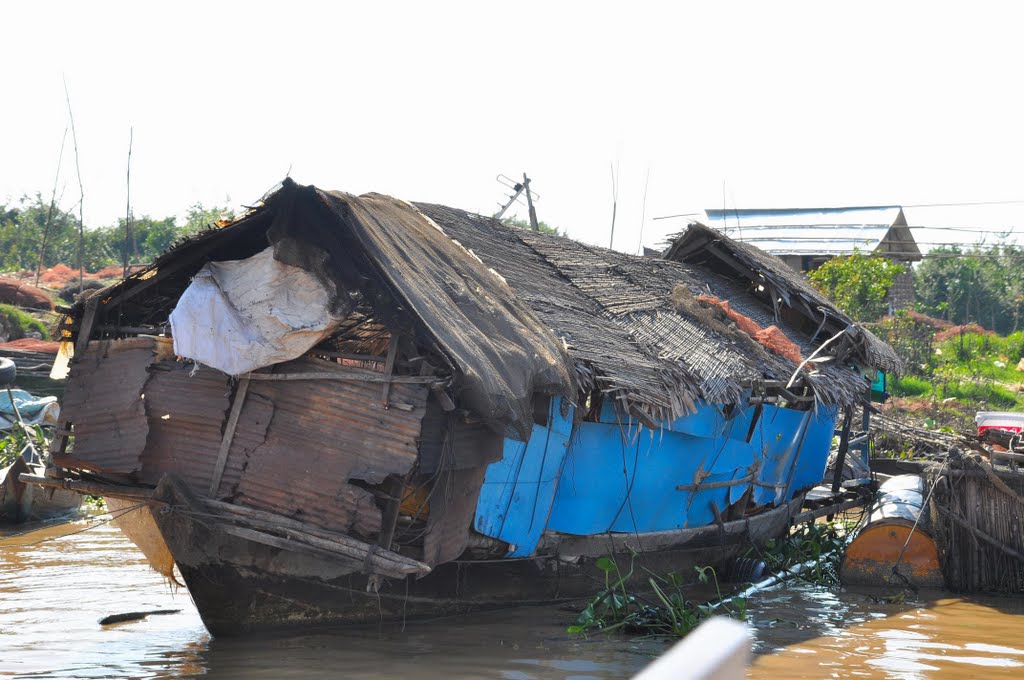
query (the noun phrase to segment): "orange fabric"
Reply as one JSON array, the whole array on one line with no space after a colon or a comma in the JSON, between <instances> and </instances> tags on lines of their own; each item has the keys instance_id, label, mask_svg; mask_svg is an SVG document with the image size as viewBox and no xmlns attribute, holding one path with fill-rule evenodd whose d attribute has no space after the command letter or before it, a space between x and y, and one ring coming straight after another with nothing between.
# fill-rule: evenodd
<instances>
[{"instance_id":1,"label":"orange fabric","mask_svg":"<svg viewBox=\"0 0 1024 680\"><path fill-rule=\"evenodd\" d=\"M755 340L764 346L770 351L776 354L784 357L798 364L802 361L799 347L794 343L776 326L772 325L767 328L760 330L753 336Z\"/></svg>"},{"instance_id":2,"label":"orange fabric","mask_svg":"<svg viewBox=\"0 0 1024 680\"><path fill-rule=\"evenodd\" d=\"M799 347L788 338L778 327L773 325L763 329L752 319L731 309L730 303L714 296L700 295L696 299L702 303L716 306L723 310L729 319L733 321L739 329L770 351L798 364L802 361Z\"/></svg>"}]
</instances>

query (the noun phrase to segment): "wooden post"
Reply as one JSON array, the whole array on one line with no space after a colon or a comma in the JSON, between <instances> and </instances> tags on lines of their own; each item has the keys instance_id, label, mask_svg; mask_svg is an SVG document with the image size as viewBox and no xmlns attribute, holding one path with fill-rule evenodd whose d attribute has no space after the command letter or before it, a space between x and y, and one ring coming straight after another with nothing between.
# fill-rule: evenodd
<instances>
[{"instance_id":1,"label":"wooden post","mask_svg":"<svg viewBox=\"0 0 1024 680\"><path fill-rule=\"evenodd\" d=\"M384 373L389 379L392 374L397 355L399 340L399 335L393 332L389 341L389 346L384 369ZM389 396L391 384L390 379L384 383L382 388L381 405L385 408L389 408Z\"/></svg>"},{"instance_id":2,"label":"wooden post","mask_svg":"<svg viewBox=\"0 0 1024 680\"><path fill-rule=\"evenodd\" d=\"M250 382L249 377L242 377L240 381L232 402L230 413L222 439L209 489L209 497L214 498L219 488L235 431L241 411L245 401Z\"/></svg>"},{"instance_id":3,"label":"wooden post","mask_svg":"<svg viewBox=\"0 0 1024 680\"><path fill-rule=\"evenodd\" d=\"M862 429L865 435L869 435L871 420L870 389L867 395L867 399L864 405L862 416ZM867 436L861 446L861 453L862 459L866 467L868 463L870 452L870 437Z\"/></svg>"},{"instance_id":4,"label":"wooden post","mask_svg":"<svg viewBox=\"0 0 1024 680\"><path fill-rule=\"evenodd\" d=\"M853 413L852 408L848 408L844 416L835 466L835 470L831 489L833 493L838 492L841 487L842 479L842 473L849 445L849 437Z\"/></svg>"},{"instance_id":5,"label":"wooden post","mask_svg":"<svg viewBox=\"0 0 1024 680\"><path fill-rule=\"evenodd\" d=\"M530 180L524 172L523 177L523 186L526 193L530 223L532 231L539 231L539 226L535 210L532 199L532 194L530 188Z\"/></svg>"}]
</instances>

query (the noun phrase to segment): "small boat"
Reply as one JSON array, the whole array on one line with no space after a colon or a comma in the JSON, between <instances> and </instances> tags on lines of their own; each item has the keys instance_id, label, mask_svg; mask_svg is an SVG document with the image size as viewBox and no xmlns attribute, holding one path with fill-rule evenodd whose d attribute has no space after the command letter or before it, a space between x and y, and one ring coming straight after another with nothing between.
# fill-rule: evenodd
<instances>
[{"instance_id":1,"label":"small boat","mask_svg":"<svg viewBox=\"0 0 1024 680\"><path fill-rule=\"evenodd\" d=\"M57 437L52 452L63 478L23 477L42 484L119 499L121 509L147 514L133 539L171 555L208 629L218 637L261 630L441 614L584 597L603 586L610 555L626 578L646 583L646 571L687 573L696 565L720 564L786 531L807 490L821 481L839 409L861 406L877 370L898 374L900 364L890 348L846 317L780 261L697 224L678 236L663 258L634 257L439 205L325 191L286 180L250 213L229 225L197 235L161 256L153 265L75 305L60 327L74 350L62 405L62 431L75 438Z\"/></svg>"},{"instance_id":2,"label":"small boat","mask_svg":"<svg viewBox=\"0 0 1024 680\"><path fill-rule=\"evenodd\" d=\"M36 399L23 390L12 388L18 374L17 365L10 359L0 356L0 429L9 430L16 429L27 434L21 451L17 451L12 463L0 469L0 527L23 524L28 522L45 521L72 515L80 508L82 498L80 494L57 488L41 489L20 480L20 475L45 476L46 466L27 426L48 423L58 411L54 398ZM11 437L9 445L13 445L19 439Z\"/></svg>"},{"instance_id":3,"label":"small boat","mask_svg":"<svg viewBox=\"0 0 1024 680\"><path fill-rule=\"evenodd\" d=\"M58 488L39 488L32 484L27 484L19 480L21 474L45 478L46 470L44 465L28 463L23 457L19 456L12 464L0 469L0 527L7 527L34 522L44 522L76 515L80 509L82 502L82 494Z\"/></svg>"}]
</instances>

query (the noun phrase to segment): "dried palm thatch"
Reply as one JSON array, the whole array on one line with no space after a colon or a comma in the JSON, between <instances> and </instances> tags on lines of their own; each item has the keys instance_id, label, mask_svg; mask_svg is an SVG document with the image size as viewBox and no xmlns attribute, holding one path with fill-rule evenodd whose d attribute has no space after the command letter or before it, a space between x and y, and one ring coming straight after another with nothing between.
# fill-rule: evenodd
<instances>
[{"instance_id":1,"label":"dried palm thatch","mask_svg":"<svg viewBox=\"0 0 1024 680\"><path fill-rule=\"evenodd\" d=\"M338 351L378 352L392 332L410 339L425 361L449 378L463 406L497 427L529 428L528 401L533 392L563 393L582 405L596 394L615 399L625 412L654 427L692 411L697 400L729 404L785 386L796 374L787 399L847 407L862 400L867 383L846 362L891 369L895 356L857 328L858 342L850 342L843 359L798 371L796 361L769 350L729 320L709 324L707 315L679 308L672 300L677 289L730 301L731 308L765 328L774 325L808 357L818 345L821 333L808 331L805 318L788 315L754 290L766 280L788 303L825 306L820 296L772 272L739 277L705 258L695 263L636 257L550 235L508 227L497 220L434 204L413 205L373 194L359 198L286 182L246 216L227 226L198 235L163 254L152 266L74 306L63 325L72 338L78 335L90 303L95 307L90 337L121 337L167 326L168 315L196 272L207 262L248 257L273 244L276 258L312 271L337 293L333 305L352 319L325 346ZM830 306L825 316L842 319Z\"/></svg>"},{"instance_id":2,"label":"dried palm thatch","mask_svg":"<svg viewBox=\"0 0 1024 680\"><path fill-rule=\"evenodd\" d=\"M687 230L672 237L663 257L671 260L704 266L728 276L738 276L757 285L757 291L772 306L776 320L787 315L800 319L805 331L813 329L812 342L821 336L828 337L845 328L853 327L854 331L849 334L850 341L856 345L854 356L859 358L867 365L888 373L897 374L902 373L902 365L894 351L865 328L856 325L850 317L839 310L808 282L804 276L787 265L781 260L750 244L734 240L723 234L700 223L692 223Z\"/></svg>"}]
</instances>

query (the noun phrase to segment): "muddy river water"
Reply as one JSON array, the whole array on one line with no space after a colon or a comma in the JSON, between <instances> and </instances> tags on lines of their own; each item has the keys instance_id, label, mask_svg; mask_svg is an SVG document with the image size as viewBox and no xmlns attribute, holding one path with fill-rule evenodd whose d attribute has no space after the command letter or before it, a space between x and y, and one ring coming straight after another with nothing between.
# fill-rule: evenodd
<instances>
[{"instance_id":1,"label":"muddy river water","mask_svg":"<svg viewBox=\"0 0 1024 680\"><path fill-rule=\"evenodd\" d=\"M113 526L79 523L0 540L0 677L73 678L210 676L216 678L497 678L516 680L539 678L629 678L668 646L668 641L599 636L582 639L565 634L573 613L560 608L523 608L464 617L406 623L404 631L395 626L348 628L321 634L227 640L211 640L185 590L172 588L148 568L141 554ZM929 678L1024 677L1024 599L962 598L942 593L889 605L870 595L790 585L760 593L749 602L756 655L750 678ZM97 620L113 613L176 608L179 612L101 628Z\"/></svg>"}]
</instances>

